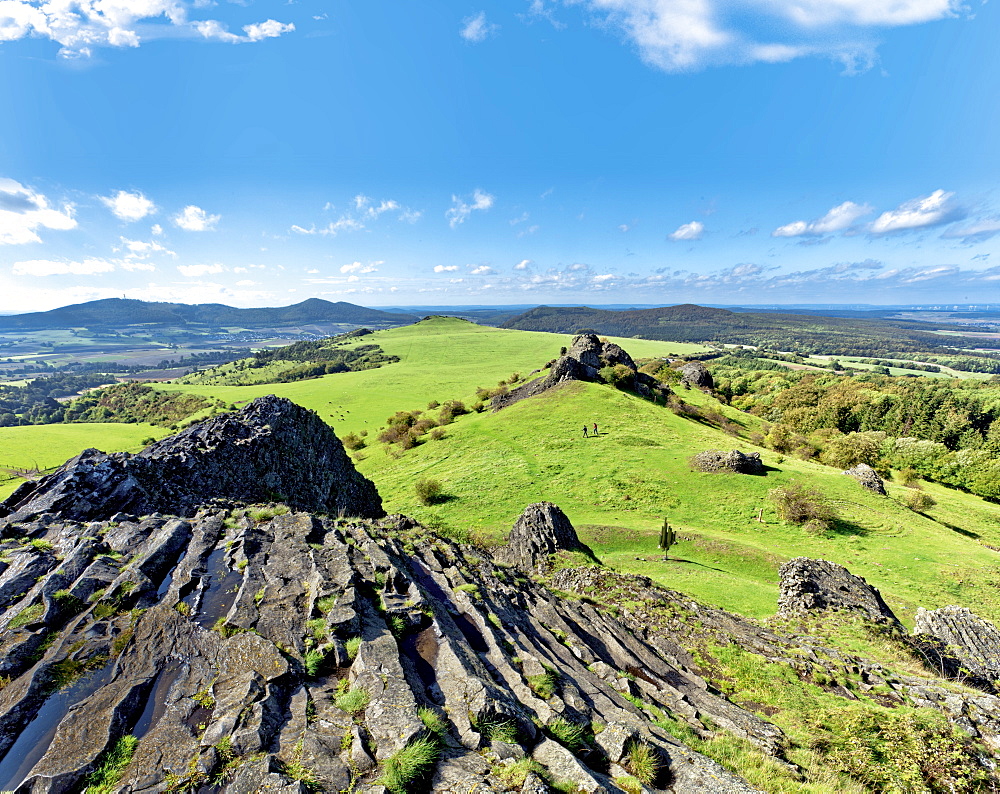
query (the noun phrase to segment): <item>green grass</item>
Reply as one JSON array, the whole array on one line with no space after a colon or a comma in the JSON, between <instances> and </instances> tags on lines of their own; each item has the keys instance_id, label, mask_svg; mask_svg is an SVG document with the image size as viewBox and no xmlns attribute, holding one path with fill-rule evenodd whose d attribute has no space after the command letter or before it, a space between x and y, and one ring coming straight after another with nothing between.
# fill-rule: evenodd
<instances>
[{"instance_id":1,"label":"green grass","mask_svg":"<svg viewBox=\"0 0 1000 794\"><path fill-rule=\"evenodd\" d=\"M337 696L334 701L336 707L352 715L357 714L364 710L368 705L371 697L368 691L360 688L352 688L343 694Z\"/></svg>"},{"instance_id":2,"label":"green grass","mask_svg":"<svg viewBox=\"0 0 1000 794\"><path fill-rule=\"evenodd\" d=\"M58 466L88 447L96 447L105 452L123 451L137 451L143 448L142 440L149 437L161 438L170 432L162 428L147 424L128 424L93 423L89 424L57 424L0 428L0 498L4 498L14 491L24 480L17 478L9 479L3 469L28 468L50 469Z\"/></svg>"},{"instance_id":3,"label":"green grass","mask_svg":"<svg viewBox=\"0 0 1000 794\"><path fill-rule=\"evenodd\" d=\"M378 782L394 794L404 794L412 790L409 786L427 773L433 766L440 754L440 746L433 737L421 737L410 742L385 761Z\"/></svg>"},{"instance_id":4,"label":"green grass","mask_svg":"<svg viewBox=\"0 0 1000 794\"><path fill-rule=\"evenodd\" d=\"M102 757L97 767L86 779L87 787L84 794L110 794L115 788L132 759L138 744L138 738L128 735L120 738Z\"/></svg>"}]
</instances>

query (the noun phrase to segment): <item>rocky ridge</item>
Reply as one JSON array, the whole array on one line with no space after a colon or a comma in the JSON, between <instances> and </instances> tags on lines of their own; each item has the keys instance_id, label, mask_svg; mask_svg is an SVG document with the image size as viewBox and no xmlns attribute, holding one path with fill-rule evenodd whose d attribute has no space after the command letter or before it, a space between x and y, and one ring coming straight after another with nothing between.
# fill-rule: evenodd
<instances>
[{"instance_id":1,"label":"rocky ridge","mask_svg":"<svg viewBox=\"0 0 1000 794\"><path fill-rule=\"evenodd\" d=\"M547 365L549 373L505 393L496 395L491 402L491 408L496 411L514 404L522 400L542 393L563 382L576 380L597 381L601 379L600 369L607 367L621 367L629 373L626 384L647 399L665 399L672 392L668 386L639 371L634 361L628 353L618 345L610 342L602 342L596 334L584 333L574 337L570 348L561 356Z\"/></svg>"}]
</instances>

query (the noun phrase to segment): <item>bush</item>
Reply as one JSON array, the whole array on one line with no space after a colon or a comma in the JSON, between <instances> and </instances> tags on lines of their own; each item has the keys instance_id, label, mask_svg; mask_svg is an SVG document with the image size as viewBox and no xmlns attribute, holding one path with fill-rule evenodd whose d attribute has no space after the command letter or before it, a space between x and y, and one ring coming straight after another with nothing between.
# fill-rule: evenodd
<instances>
[{"instance_id":1,"label":"bush","mask_svg":"<svg viewBox=\"0 0 1000 794\"><path fill-rule=\"evenodd\" d=\"M437 501L442 491L442 484L437 479L423 478L415 482L415 488L416 494L420 502L425 505L430 505Z\"/></svg>"},{"instance_id":2,"label":"bush","mask_svg":"<svg viewBox=\"0 0 1000 794\"><path fill-rule=\"evenodd\" d=\"M623 364L617 364L613 366L607 366L600 369L600 376L603 381L619 389L626 389L634 386L634 372Z\"/></svg>"},{"instance_id":3,"label":"bush","mask_svg":"<svg viewBox=\"0 0 1000 794\"><path fill-rule=\"evenodd\" d=\"M836 513L818 490L794 482L783 488L771 489L767 494L774 503L780 518L790 523L807 526L810 531L818 532L827 529L836 520Z\"/></svg>"},{"instance_id":4,"label":"bush","mask_svg":"<svg viewBox=\"0 0 1000 794\"><path fill-rule=\"evenodd\" d=\"M357 434L352 432L345 435L341 440L345 448L349 450L357 450L365 447L365 441Z\"/></svg>"},{"instance_id":5,"label":"bush","mask_svg":"<svg viewBox=\"0 0 1000 794\"><path fill-rule=\"evenodd\" d=\"M936 500L924 491L920 490L910 490L903 499L903 503L907 507L915 512L922 513L932 508L936 505Z\"/></svg>"}]
</instances>

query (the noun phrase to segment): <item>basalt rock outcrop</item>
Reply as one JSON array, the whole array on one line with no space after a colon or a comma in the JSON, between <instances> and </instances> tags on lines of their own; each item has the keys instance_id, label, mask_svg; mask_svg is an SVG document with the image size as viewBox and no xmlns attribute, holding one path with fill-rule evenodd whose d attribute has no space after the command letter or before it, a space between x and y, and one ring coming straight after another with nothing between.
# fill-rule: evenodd
<instances>
[{"instance_id":1,"label":"basalt rock outcrop","mask_svg":"<svg viewBox=\"0 0 1000 794\"><path fill-rule=\"evenodd\" d=\"M337 436L316 414L280 397L260 397L234 413L217 416L155 443L136 454L122 453L106 454L94 449L85 450L53 473L33 483L25 483L0 506L0 533L17 523L47 513L78 521L104 520L119 512L141 515L157 512L191 516L199 507L214 500L253 502L281 501L294 507L336 514L373 518L385 515L375 486L355 470Z\"/></svg>"},{"instance_id":2,"label":"basalt rock outcrop","mask_svg":"<svg viewBox=\"0 0 1000 794\"><path fill-rule=\"evenodd\" d=\"M709 473L734 473L754 475L763 475L765 470L759 453L755 452L746 454L738 450L733 450L726 452L719 450L706 450L693 456L691 460L692 467L699 471Z\"/></svg>"},{"instance_id":3,"label":"basalt rock outcrop","mask_svg":"<svg viewBox=\"0 0 1000 794\"><path fill-rule=\"evenodd\" d=\"M547 374L502 394L496 395L491 402L491 408L495 411L509 406L524 399L540 394L561 383L574 380L599 381L601 368L621 366L631 373L627 385L648 399L660 398L665 399L671 392L668 386L637 370L637 366L629 354L617 344L601 341L598 335L588 333L575 336L568 351L549 365Z\"/></svg>"},{"instance_id":4,"label":"basalt rock outcrop","mask_svg":"<svg viewBox=\"0 0 1000 794\"><path fill-rule=\"evenodd\" d=\"M548 502L541 502L527 506L509 534L506 544L495 552L494 558L499 562L513 566L526 573L543 572L549 568L551 556L559 551L580 552L596 562L596 558L588 547L582 543L567 516L558 506Z\"/></svg>"},{"instance_id":5,"label":"basalt rock outcrop","mask_svg":"<svg viewBox=\"0 0 1000 794\"><path fill-rule=\"evenodd\" d=\"M755 724L753 716L721 698L705 698L706 682L646 648L619 621L587 602L566 600L513 567L484 560L482 551L441 539L406 517L371 518L291 509L287 504L243 504L231 489L198 491L211 501L196 510L189 494L172 514L164 501L172 491L117 484L110 494L140 494L127 504L154 504L160 510L143 516L122 511L95 520L101 489L71 466L39 487L7 517L8 538L0 540L0 636L4 682L0 692L0 790L52 794L85 790L88 777L128 735L138 740L111 790L126 792L210 791L231 794L320 791L383 794L394 759L420 742L433 744L437 756L420 777L392 791L468 792L545 791L557 784L591 792L620 792L632 770L629 752L640 744L654 754L660 769L646 782L644 791L753 792L747 783L676 739L630 696L629 670L644 670L643 691L665 687L664 703L687 690L700 706L678 705L677 718L705 737L713 735L710 718ZM272 433L240 431L214 420L158 446L158 454L116 460L128 476L133 458L173 461L186 451L193 472L216 471L211 449L249 438L268 444ZM560 550L587 551L558 507L542 503L525 510L514 539L540 534L529 561ZM265 401L241 416L267 415L279 439L288 408ZM602 726L579 746L566 744L559 725ZM526 756L536 765L511 788L510 772ZM329 439L316 431L314 452L296 447L301 455L328 455ZM355 479L347 470L330 487L337 494ZM375 512L376 501L352 502L357 513ZM328 507L326 480L311 490ZM780 753L780 731L769 745Z\"/></svg>"},{"instance_id":6,"label":"basalt rock outcrop","mask_svg":"<svg viewBox=\"0 0 1000 794\"><path fill-rule=\"evenodd\" d=\"M887 495L883 481L872 467L867 464L860 463L855 466L842 472L844 474L853 477L864 488L876 494L884 496Z\"/></svg>"},{"instance_id":7,"label":"basalt rock outcrop","mask_svg":"<svg viewBox=\"0 0 1000 794\"><path fill-rule=\"evenodd\" d=\"M778 601L778 615L791 616L817 610L844 610L858 613L870 620L902 632L902 626L894 614L886 604L878 590L870 585L862 578L850 573L846 568L828 561L797 557L783 564L779 570L780 586Z\"/></svg>"},{"instance_id":8,"label":"basalt rock outcrop","mask_svg":"<svg viewBox=\"0 0 1000 794\"><path fill-rule=\"evenodd\" d=\"M701 361L690 361L682 366L680 370L682 384L699 389L705 389L710 390L714 388L714 380L711 374Z\"/></svg>"},{"instance_id":9,"label":"basalt rock outcrop","mask_svg":"<svg viewBox=\"0 0 1000 794\"><path fill-rule=\"evenodd\" d=\"M935 610L917 609L914 633L935 638L943 645L945 654L956 657L961 668L969 674L985 679L995 686L1000 682L1000 631L993 623L980 618L965 607L949 606Z\"/></svg>"}]
</instances>

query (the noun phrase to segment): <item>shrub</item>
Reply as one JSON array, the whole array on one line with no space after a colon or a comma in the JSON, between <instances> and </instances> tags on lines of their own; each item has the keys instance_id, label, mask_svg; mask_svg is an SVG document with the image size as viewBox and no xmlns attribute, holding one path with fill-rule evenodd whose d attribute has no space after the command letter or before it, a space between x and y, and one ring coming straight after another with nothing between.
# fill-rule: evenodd
<instances>
[{"instance_id":1,"label":"shrub","mask_svg":"<svg viewBox=\"0 0 1000 794\"><path fill-rule=\"evenodd\" d=\"M443 404L439 413L438 422L442 425L449 424L454 421L455 417L469 413L469 411L462 401L449 400Z\"/></svg>"},{"instance_id":2,"label":"shrub","mask_svg":"<svg viewBox=\"0 0 1000 794\"><path fill-rule=\"evenodd\" d=\"M422 478L415 483L415 488L416 494L420 502L425 505L430 505L437 501L441 493L443 485L438 480L429 478Z\"/></svg>"},{"instance_id":3,"label":"shrub","mask_svg":"<svg viewBox=\"0 0 1000 794\"><path fill-rule=\"evenodd\" d=\"M769 498L773 501L780 517L787 522L800 525L808 525L809 529L814 531L829 528L836 518L836 512L825 500L821 493L815 489L793 482L786 487L771 489L768 493Z\"/></svg>"},{"instance_id":4,"label":"shrub","mask_svg":"<svg viewBox=\"0 0 1000 794\"><path fill-rule=\"evenodd\" d=\"M613 366L608 366L601 368L599 373L602 380L618 389L626 389L631 387L634 383L634 372L626 366L622 364L617 364Z\"/></svg>"},{"instance_id":5,"label":"shrub","mask_svg":"<svg viewBox=\"0 0 1000 794\"><path fill-rule=\"evenodd\" d=\"M429 435L430 439L435 441L440 440L444 437L445 433L442 428L438 427L431 431Z\"/></svg>"},{"instance_id":6,"label":"shrub","mask_svg":"<svg viewBox=\"0 0 1000 794\"><path fill-rule=\"evenodd\" d=\"M936 505L936 500L924 491L920 490L910 490L903 499L903 503L907 507L915 512L921 513L932 508Z\"/></svg>"},{"instance_id":7,"label":"shrub","mask_svg":"<svg viewBox=\"0 0 1000 794\"><path fill-rule=\"evenodd\" d=\"M341 440L345 448L352 451L364 448L367 442L357 434L352 432L345 435Z\"/></svg>"}]
</instances>

